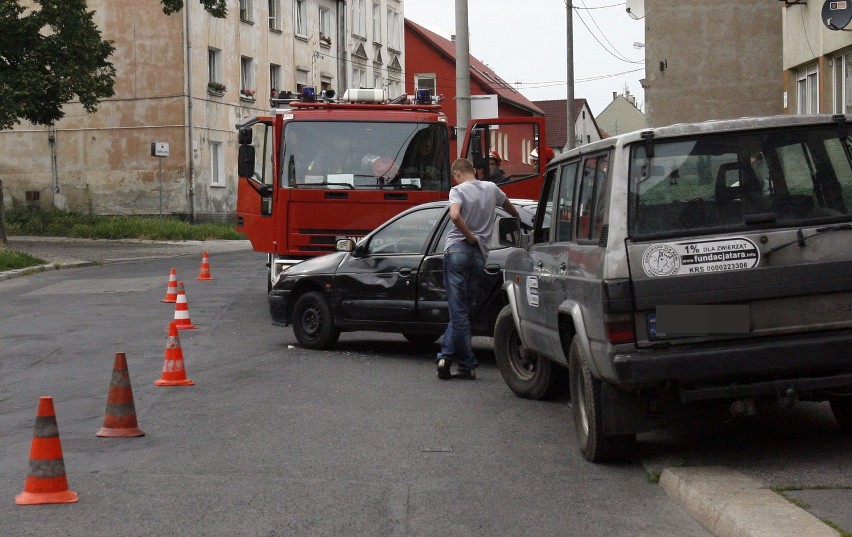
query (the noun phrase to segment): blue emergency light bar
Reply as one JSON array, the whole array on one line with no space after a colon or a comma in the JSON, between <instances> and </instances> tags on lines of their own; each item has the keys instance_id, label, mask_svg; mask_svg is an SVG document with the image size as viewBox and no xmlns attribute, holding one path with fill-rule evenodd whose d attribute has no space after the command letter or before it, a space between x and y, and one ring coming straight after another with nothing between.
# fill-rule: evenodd
<instances>
[{"instance_id":1,"label":"blue emergency light bar","mask_svg":"<svg viewBox=\"0 0 852 537\"><path fill-rule=\"evenodd\" d=\"M316 88L309 86L304 86L300 95L300 102L316 102Z\"/></svg>"},{"instance_id":2,"label":"blue emergency light bar","mask_svg":"<svg viewBox=\"0 0 852 537\"><path fill-rule=\"evenodd\" d=\"M427 89L417 89L415 99L415 104L432 104L431 90Z\"/></svg>"}]
</instances>

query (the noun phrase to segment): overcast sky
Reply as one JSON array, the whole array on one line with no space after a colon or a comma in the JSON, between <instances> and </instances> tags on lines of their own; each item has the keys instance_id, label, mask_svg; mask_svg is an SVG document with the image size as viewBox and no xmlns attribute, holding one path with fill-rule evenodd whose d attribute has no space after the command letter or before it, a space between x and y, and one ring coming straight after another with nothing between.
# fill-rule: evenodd
<instances>
[{"instance_id":1,"label":"overcast sky","mask_svg":"<svg viewBox=\"0 0 852 537\"><path fill-rule=\"evenodd\" d=\"M565 99L567 90L566 0L468 0L468 16L471 54L489 66L508 83L522 82L518 89L530 100ZM623 93L626 86L641 106L644 102L644 95L638 80L644 77L644 50L634 48L634 42L644 43L644 20L634 20L627 13L624 0L573 0L575 98L588 99L593 114L598 115L611 101L613 92ZM455 32L455 0L406 0L404 4L405 17L447 38ZM447 81L454 92L456 82Z\"/></svg>"}]
</instances>

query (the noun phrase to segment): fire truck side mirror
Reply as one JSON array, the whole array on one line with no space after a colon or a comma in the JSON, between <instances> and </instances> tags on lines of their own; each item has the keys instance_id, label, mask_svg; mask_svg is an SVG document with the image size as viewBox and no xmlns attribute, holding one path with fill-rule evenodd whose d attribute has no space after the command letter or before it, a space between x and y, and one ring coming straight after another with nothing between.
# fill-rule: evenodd
<instances>
[{"instance_id":1,"label":"fire truck side mirror","mask_svg":"<svg viewBox=\"0 0 852 537\"><path fill-rule=\"evenodd\" d=\"M238 151L238 175L241 177L252 178L255 173L255 147L252 145L240 145Z\"/></svg>"},{"instance_id":2,"label":"fire truck side mirror","mask_svg":"<svg viewBox=\"0 0 852 537\"><path fill-rule=\"evenodd\" d=\"M482 154L482 146L481 129L475 129L471 134L469 150L471 160L474 167L478 169L484 167L484 160Z\"/></svg>"},{"instance_id":3,"label":"fire truck side mirror","mask_svg":"<svg viewBox=\"0 0 852 537\"><path fill-rule=\"evenodd\" d=\"M238 130L238 143L241 145L250 145L252 142L252 129L249 127L245 127Z\"/></svg>"}]
</instances>

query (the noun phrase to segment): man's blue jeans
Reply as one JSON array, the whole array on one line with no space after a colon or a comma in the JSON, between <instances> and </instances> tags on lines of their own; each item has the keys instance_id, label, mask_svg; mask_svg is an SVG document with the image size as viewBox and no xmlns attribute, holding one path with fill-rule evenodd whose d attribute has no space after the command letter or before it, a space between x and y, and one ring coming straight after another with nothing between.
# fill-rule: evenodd
<instances>
[{"instance_id":1,"label":"man's blue jeans","mask_svg":"<svg viewBox=\"0 0 852 537\"><path fill-rule=\"evenodd\" d=\"M465 243L452 245L444 256L444 281L447 297L450 320L442 339L441 351L437 356L436 361L443 358L451 361L455 359L461 369L473 369L478 366L478 362L472 350L472 338L470 318L474 299L485 265L485 261L478 246L474 246Z\"/></svg>"}]
</instances>

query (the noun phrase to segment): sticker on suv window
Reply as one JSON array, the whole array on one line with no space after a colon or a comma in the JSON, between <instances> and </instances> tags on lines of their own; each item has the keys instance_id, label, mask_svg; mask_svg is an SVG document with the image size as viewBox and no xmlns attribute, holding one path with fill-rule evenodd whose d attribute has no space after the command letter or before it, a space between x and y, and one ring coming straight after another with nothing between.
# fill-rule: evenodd
<instances>
[{"instance_id":1,"label":"sticker on suv window","mask_svg":"<svg viewBox=\"0 0 852 537\"><path fill-rule=\"evenodd\" d=\"M646 275L653 277L733 271L750 269L758 264L760 256L759 248L750 240L742 236L720 240L688 241L683 242L654 244L646 249L642 257L642 266Z\"/></svg>"}]
</instances>

